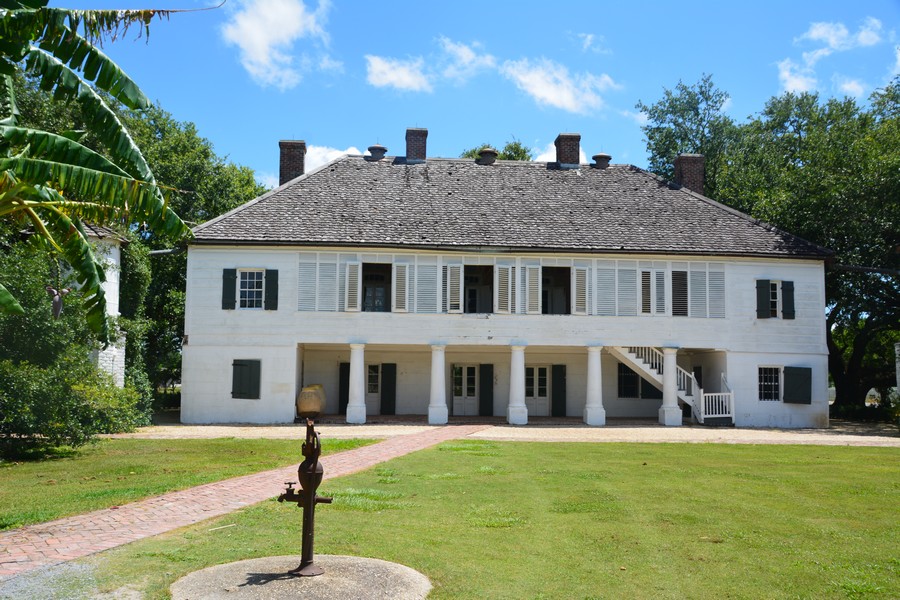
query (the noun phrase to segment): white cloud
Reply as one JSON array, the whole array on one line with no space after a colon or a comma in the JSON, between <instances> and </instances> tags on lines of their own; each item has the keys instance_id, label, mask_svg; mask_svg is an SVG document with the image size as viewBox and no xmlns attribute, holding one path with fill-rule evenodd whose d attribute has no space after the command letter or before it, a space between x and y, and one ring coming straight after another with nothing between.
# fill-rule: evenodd
<instances>
[{"instance_id":1,"label":"white cloud","mask_svg":"<svg viewBox=\"0 0 900 600\"><path fill-rule=\"evenodd\" d=\"M367 67L367 81L372 85L378 87L392 87L402 90L432 92L432 87L430 81L423 71L425 61L421 58L406 60L386 58L372 55L366 55Z\"/></svg>"},{"instance_id":2,"label":"white cloud","mask_svg":"<svg viewBox=\"0 0 900 600\"><path fill-rule=\"evenodd\" d=\"M269 172L261 171L257 171L255 175L257 182L267 188L271 189L277 187L279 184L279 178L276 174Z\"/></svg>"},{"instance_id":3,"label":"white cloud","mask_svg":"<svg viewBox=\"0 0 900 600\"><path fill-rule=\"evenodd\" d=\"M647 124L649 120L648 115L643 112L634 112L626 110L621 110L620 113L623 116L635 122L637 125L642 126Z\"/></svg>"},{"instance_id":4,"label":"white cloud","mask_svg":"<svg viewBox=\"0 0 900 600\"><path fill-rule=\"evenodd\" d=\"M455 42L442 36L439 41L445 53L450 59L450 63L444 69L442 73L444 77L462 82L476 74L481 70L494 68L496 64L495 58L489 54L478 54L475 49L481 46L475 42L471 45Z\"/></svg>"},{"instance_id":5,"label":"white cloud","mask_svg":"<svg viewBox=\"0 0 900 600\"><path fill-rule=\"evenodd\" d=\"M348 154L361 155L360 150L352 146L342 150L324 146L309 145L306 152L304 169L307 174L317 168L322 166L335 159Z\"/></svg>"},{"instance_id":6,"label":"white cloud","mask_svg":"<svg viewBox=\"0 0 900 600\"><path fill-rule=\"evenodd\" d=\"M865 91L865 87L863 83L858 80L839 76L836 75L833 79L836 88L843 94L857 98L862 97Z\"/></svg>"},{"instance_id":7,"label":"white cloud","mask_svg":"<svg viewBox=\"0 0 900 600\"><path fill-rule=\"evenodd\" d=\"M295 43L300 39L313 38L327 44L328 36L323 27L330 4L329 0L321 0L315 11L310 11L301 0L244 0L238 3L239 8L222 28L221 33L226 42L238 46L242 65L256 82L264 86L274 86L283 90L296 86L302 78L303 65L295 65L293 53Z\"/></svg>"},{"instance_id":8,"label":"white cloud","mask_svg":"<svg viewBox=\"0 0 900 600\"><path fill-rule=\"evenodd\" d=\"M551 142L536 156L535 161L540 162L556 162L556 149L555 142ZM579 164L585 164L588 162L583 149L579 148Z\"/></svg>"},{"instance_id":9,"label":"white cloud","mask_svg":"<svg viewBox=\"0 0 900 600\"><path fill-rule=\"evenodd\" d=\"M335 59L326 54L320 57L318 67L322 71L331 71L339 73L344 73L344 63Z\"/></svg>"},{"instance_id":10,"label":"white cloud","mask_svg":"<svg viewBox=\"0 0 900 600\"><path fill-rule=\"evenodd\" d=\"M794 41L810 40L816 42L824 42L827 48L834 51L843 51L858 47L865 47L878 44L881 40L882 22L872 17L867 17L856 33L852 35L844 23L832 23L820 22L812 23L809 29Z\"/></svg>"},{"instance_id":11,"label":"white cloud","mask_svg":"<svg viewBox=\"0 0 900 600\"><path fill-rule=\"evenodd\" d=\"M598 54L611 54L611 51L603 45L605 38L591 33L577 33L576 36L580 40L582 52L592 52Z\"/></svg>"},{"instance_id":12,"label":"white cloud","mask_svg":"<svg viewBox=\"0 0 900 600\"><path fill-rule=\"evenodd\" d=\"M881 41L881 36L882 24L879 20L872 17L868 17L860 29L856 36L856 41L859 46L870 46L875 45Z\"/></svg>"},{"instance_id":13,"label":"white cloud","mask_svg":"<svg viewBox=\"0 0 900 600\"><path fill-rule=\"evenodd\" d=\"M501 72L535 100L539 104L552 106L570 112L583 114L603 106L604 102L599 93L607 90L620 88L608 74L596 75L587 73L571 76L565 66L543 58L532 63L528 58L517 61L506 61L501 68Z\"/></svg>"},{"instance_id":14,"label":"white cloud","mask_svg":"<svg viewBox=\"0 0 900 600\"><path fill-rule=\"evenodd\" d=\"M817 85L817 81L814 73L808 68L802 67L789 59L785 59L777 63L779 74L779 78L785 91L795 93L807 92L815 89Z\"/></svg>"}]
</instances>

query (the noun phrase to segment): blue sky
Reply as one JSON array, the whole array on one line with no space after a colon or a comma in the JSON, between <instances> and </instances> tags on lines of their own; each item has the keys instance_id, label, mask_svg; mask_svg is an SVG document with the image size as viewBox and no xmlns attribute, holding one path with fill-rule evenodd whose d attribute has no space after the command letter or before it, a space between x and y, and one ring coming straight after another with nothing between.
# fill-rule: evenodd
<instances>
[{"instance_id":1,"label":"blue sky","mask_svg":"<svg viewBox=\"0 0 900 600\"><path fill-rule=\"evenodd\" d=\"M558 132L580 132L585 156L607 151L615 162L646 166L647 156L636 102L653 103L680 80L691 85L707 72L730 97L726 112L739 121L762 109L766 100L785 91L817 91L824 96L854 96L863 101L900 71L900 0L832 1L589 2L503 1L403 2L284 0L230 0L215 10L175 14L152 24L149 43L133 31L103 49L139 83L146 94L180 121L193 121L219 154L255 170L260 181L271 185L277 178L279 139L305 139L309 148L307 171L343 152L360 153L375 142L387 146L389 154L404 155L407 127L428 128L428 156L456 157L466 149L488 141L498 148L514 137L546 157ZM196 9L210 5L202 0L52 2L70 8L145 8Z\"/></svg>"}]
</instances>

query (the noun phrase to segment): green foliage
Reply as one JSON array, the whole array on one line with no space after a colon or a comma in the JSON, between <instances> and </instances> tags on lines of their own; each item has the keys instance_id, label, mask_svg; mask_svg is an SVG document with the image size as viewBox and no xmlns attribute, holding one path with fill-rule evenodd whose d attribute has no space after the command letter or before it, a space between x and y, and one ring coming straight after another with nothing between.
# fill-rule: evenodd
<instances>
[{"instance_id":1,"label":"green foliage","mask_svg":"<svg viewBox=\"0 0 900 600\"><path fill-rule=\"evenodd\" d=\"M113 222L139 223L172 236L186 236L190 232L168 204L172 189L158 185L152 171L113 107L116 102L135 110L148 108L149 103L135 83L99 49L99 44L138 24L146 27L158 11L73 11L47 7L44 0L21 2L7 0L0 16L0 218L11 220L23 227L29 226L69 263L76 275L87 309L84 317L105 344L110 336L103 285L105 274L100 261L93 253L81 220L102 224ZM55 101L77 104L92 138L102 146L104 153L81 143L82 134L64 130L52 133L46 129L21 126L14 77L30 76L38 88ZM0 291L0 310L16 310L4 291Z\"/></svg>"},{"instance_id":2,"label":"green foliage","mask_svg":"<svg viewBox=\"0 0 900 600\"><path fill-rule=\"evenodd\" d=\"M87 355L76 345L48 366L42 367L26 362L0 361L0 456L15 456L38 449L65 445L75 447L88 443L95 434L133 429L138 414L136 410L137 394L133 390L116 387L108 377L100 374Z\"/></svg>"},{"instance_id":3,"label":"green foliage","mask_svg":"<svg viewBox=\"0 0 900 600\"><path fill-rule=\"evenodd\" d=\"M674 175L674 161L679 153L703 154L706 159L706 194L712 197L717 197L718 174L720 169L720 156L726 149L734 122L722 112L730 95L714 86L711 75L704 74L698 82L690 86L679 81L674 90L664 89L663 98L650 105L638 101L636 108L647 116L647 124L641 127L647 142L650 170L668 180L672 180Z\"/></svg>"},{"instance_id":4,"label":"green foliage","mask_svg":"<svg viewBox=\"0 0 900 600\"><path fill-rule=\"evenodd\" d=\"M59 319L53 318L50 298L44 286L60 289L74 285L53 255L42 248L38 240L33 238L30 242L13 244L0 254L0 279L6 280L26 309L22 314L0 313L0 418L0 455L16 455L36 449L45 449L60 445L78 446L90 440L96 433L129 429L145 419L137 408L138 395L131 387L121 389L114 386L107 375L99 372L91 357L99 347L96 337L88 327L83 304L77 300L81 293L77 288L64 298L64 309Z\"/></svg>"},{"instance_id":5,"label":"green foliage","mask_svg":"<svg viewBox=\"0 0 900 600\"><path fill-rule=\"evenodd\" d=\"M505 160L530 161L534 158L533 150L523 144L518 140L513 137L498 153L498 160ZM479 158L479 152L486 147L494 147L490 144L485 143L469 149L460 154L460 158L470 158L475 159Z\"/></svg>"}]
</instances>

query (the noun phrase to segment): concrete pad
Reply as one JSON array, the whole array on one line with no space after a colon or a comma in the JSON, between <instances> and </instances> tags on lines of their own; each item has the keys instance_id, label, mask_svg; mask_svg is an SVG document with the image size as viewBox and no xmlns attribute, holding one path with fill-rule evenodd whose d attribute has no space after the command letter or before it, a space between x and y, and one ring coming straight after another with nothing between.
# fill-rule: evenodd
<instances>
[{"instance_id":1,"label":"concrete pad","mask_svg":"<svg viewBox=\"0 0 900 600\"><path fill-rule=\"evenodd\" d=\"M315 555L314 564L323 568L326 573L315 577L295 577L286 572L299 566L301 556L282 556L245 560L212 567L191 573L172 584L170 590L173 600L201 600L205 599L252 600L273 599L284 600L299 598L311 600L389 600L410 600L425 599L432 587L427 577L408 567L395 563L377 559L345 556Z\"/></svg>"}]
</instances>

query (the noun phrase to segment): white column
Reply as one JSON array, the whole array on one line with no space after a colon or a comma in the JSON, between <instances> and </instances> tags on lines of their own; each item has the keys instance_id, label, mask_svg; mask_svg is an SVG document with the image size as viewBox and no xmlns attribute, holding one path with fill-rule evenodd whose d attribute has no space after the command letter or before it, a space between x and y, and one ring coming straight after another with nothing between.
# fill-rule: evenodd
<instances>
[{"instance_id":1,"label":"white column","mask_svg":"<svg viewBox=\"0 0 900 600\"><path fill-rule=\"evenodd\" d=\"M662 349L664 354L663 363L663 399L661 408L659 410L659 423L668 426L680 426L682 423L682 411L678 405L677 396L677 365L676 360L677 348L671 348L667 347Z\"/></svg>"},{"instance_id":2,"label":"white column","mask_svg":"<svg viewBox=\"0 0 900 600\"><path fill-rule=\"evenodd\" d=\"M516 425L523 425L527 424L527 408L525 404L525 346L511 346L510 390L510 394L507 412L507 420L509 424Z\"/></svg>"},{"instance_id":3,"label":"white column","mask_svg":"<svg viewBox=\"0 0 900 600\"><path fill-rule=\"evenodd\" d=\"M366 420L365 389L365 373L364 344L350 344L350 364L349 387L349 395L346 416L347 423L356 424L364 424Z\"/></svg>"},{"instance_id":4,"label":"white column","mask_svg":"<svg viewBox=\"0 0 900 600\"><path fill-rule=\"evenodd\" d=\"M441 345L431 345L432 353L431 376L430 398L428 410L428 424L439 425L448 423L448 409L446 397L446 387L445 346Z\"/></svg>"},{"instance_id":5,"label":"white column","mask_svg":"<svg viewBox=\"0 0 900 600\"><path fill-rule=\"evenodd\" d=\"M587 348L588 352L588 364L587 381L586 400L584 412L584 422L589 425L594 426L602 426L606 424L606 413L602 403L601 355L601 346L592 346Z\"/></svg>"}]
</instances>

